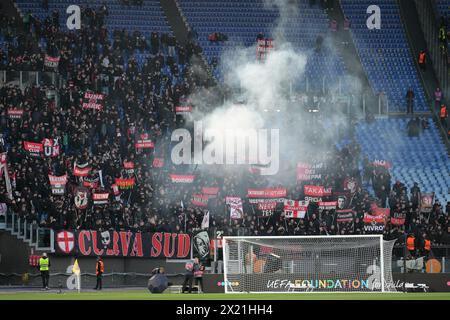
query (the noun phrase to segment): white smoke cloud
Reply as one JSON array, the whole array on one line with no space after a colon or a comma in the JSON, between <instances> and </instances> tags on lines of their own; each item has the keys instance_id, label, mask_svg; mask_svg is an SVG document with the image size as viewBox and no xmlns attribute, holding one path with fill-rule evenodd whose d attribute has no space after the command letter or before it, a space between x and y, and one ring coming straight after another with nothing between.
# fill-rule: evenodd
<instances>
[{"instance_id":1,"label":"white smoke cloud","mask_svg":"<svg viewBox=\"0 0 450 320\"><path fill-rule=\"evenodd\" d=\"M308 51L298 49L286 40L286 26L292 18L301 18L295 1L283 0L264 0L265 8L275 8L280 14L270 34L266 35L272 37L274 41L274 48L263 61L257 59L256 55L257 49L255 33L255 45L247 48L235 48L224 50L219 59L219 67L222 72L224 85L239 90L239 97L235 97L233 101L224 101L218 106L207 105L205 97L209 94L206 89L190 97L191 103L195 106L192 119L202 122L203 133L209 129L216 131L223 131L233 129L254 129L269 128L284 129L280 135L281 144L280 149L280 163L287 176L292 177L295 171L296 162L307 154L319 153L320 146L312 146L307 142L299 141L298 137L302 135L302 126L308 125L315 131L314 124L308 123L309 119L302 119L296 103L292 101L289 93L291 85L304 79ZM344 122L342 115L334 111L330 120L333 125L341 126ZM330 139L335 138L335 132L330 126L323 132L316 133ZM222 174L228 174L231 167L224 165L222 170ZM335 85L329 90L338 93L337 80ZM212 166L205 166L198 169L211 171ZM351 85L356 87L360 84L355 78ZM214 173L220 174L221 170L214 166Z\"/></svg>"}]
</instances>

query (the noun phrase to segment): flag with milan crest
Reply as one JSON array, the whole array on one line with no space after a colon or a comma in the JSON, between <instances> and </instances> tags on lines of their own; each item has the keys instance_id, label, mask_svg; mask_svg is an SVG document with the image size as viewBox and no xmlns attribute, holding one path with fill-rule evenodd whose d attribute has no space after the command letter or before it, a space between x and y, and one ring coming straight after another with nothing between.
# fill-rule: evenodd
<instances>
[{"instance_id":1,"label":"flag with milan crest","mask_svg":"<svg viewBox=\"0 0 450 320\"><path fill-rule=\"evenodd\" d=\"M230 219L242 219L243 217L243 206L242 199L239 197L226 197L226 204L229 205L230 209Z\"/></svg>"},{"instance_id":2,"label":"flag with milan crest","mask_svg":"<svg viewBox=\"0 0 450 320\"><path fill-rule=\"evenodd\" d=\"M88 189L84 187L76 187L74 191L75 191L75 193L74 202L77 209L86 209L88 204Z\"/></svg>"},{"instance_id":3,"label":"flag with milan crest","mask_svg":"<svg viewBox=\"0 0 450 320\"><path fill-rule=\"evenodd\" d=\"M74 249L75 243L75 237L73 233L68 231L62 231L56 234L56 242L60 250L67 254L69 254Z\"/></svg>"}]
</instances>

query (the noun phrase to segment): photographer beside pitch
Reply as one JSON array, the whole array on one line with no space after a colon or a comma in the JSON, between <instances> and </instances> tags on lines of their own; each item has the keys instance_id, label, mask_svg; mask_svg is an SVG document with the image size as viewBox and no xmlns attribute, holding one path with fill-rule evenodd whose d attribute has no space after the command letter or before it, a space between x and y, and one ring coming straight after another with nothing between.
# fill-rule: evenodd
<instances>
[{"instance_id":1,"label":"photographer beside pitch","mask_svg":"<svg viewBox=\"0 0 450 320\"><path fill-rule=\"evenodd\" d=\"M193 262L190 261L186 263L185 268L185 276L184 281L182 287L182 293L185 293L186 289L188 289L188 293L192 293L192 286L194 278L195 278L195 285L199 284L201 288L201 291L203 291L203 279L202 279L204 271L204 267L200 262L198 258L196 257Z\"/></svg>"},{"instance_id":2,"label":"photographer beside pitch","mask_svg":"<svg viewBox=\"0 0 450 320\"><path fill-rule=\"evenodd\" d=\"M197 257L194 260L193 270L194 274L195 281L195 285L199 285L199 291L202 292L204 287L203 284L203 275L205 268L201 263Z\"/></svg>"},{"instance_id":3,"label":"photographer beside pitch","mask_svg":"<svg viewBox=\"0 0 450 320\"><path fill-rule=\"evenodd\" d=\"M182 293L186 293L185 292L189 283L188 293L191 293L192 291L192 286L194 271L194 265L192 261L190 261L185 264L185 274L184 281L182 287Z\"/></svg>"}]
</instances>

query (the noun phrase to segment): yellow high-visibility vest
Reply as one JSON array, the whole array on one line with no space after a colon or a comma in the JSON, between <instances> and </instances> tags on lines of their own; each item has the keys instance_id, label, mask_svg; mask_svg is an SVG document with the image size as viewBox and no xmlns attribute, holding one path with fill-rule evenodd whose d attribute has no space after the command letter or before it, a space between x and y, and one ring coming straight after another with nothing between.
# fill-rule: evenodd
<instances>
[{"instance_id":1,"label":"yellow high-visibility vest","mask_svg":"<svg viewBox=\"0 0 450 320\"><path fill-rule=\"evenodd\" d=\"M49 259L40 258L39 262L40 270L41 271L48 271L49 269Z\"/></svg>"}]
</instances>

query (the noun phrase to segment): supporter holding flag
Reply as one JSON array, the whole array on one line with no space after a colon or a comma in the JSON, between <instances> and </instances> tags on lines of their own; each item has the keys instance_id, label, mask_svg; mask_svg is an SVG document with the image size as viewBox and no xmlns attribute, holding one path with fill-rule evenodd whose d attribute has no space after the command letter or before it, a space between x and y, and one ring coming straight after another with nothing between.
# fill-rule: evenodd
<instances>
[{"instance_id":1,"label":"supporter holding flag","mask_svg":"<svg viewBox=\"0 0 450 320\"><path fill-rule=\"evenodd\" d=\"M194 262L192 261L187 262L185 265L185 276L184 281L182 287L182 293L185 293L186 289L190 294L192 291L192 287L194 275L194 267L195 259Z\"/></svg>"},{"instance_id":2,"label":"supporter holding flag","mask_svg":"<svg viewBox=\"0 0 450 320\"><path fill-rule=\"evenodd\" d=\"M194 270L195 285L199 285L199 292L203 292L204 291L203 288L204 288L203 283L203 275L205 268L200 262L198 257L195 257L194 260L193 270Z\"/></svg>"}]
</instances>

